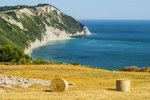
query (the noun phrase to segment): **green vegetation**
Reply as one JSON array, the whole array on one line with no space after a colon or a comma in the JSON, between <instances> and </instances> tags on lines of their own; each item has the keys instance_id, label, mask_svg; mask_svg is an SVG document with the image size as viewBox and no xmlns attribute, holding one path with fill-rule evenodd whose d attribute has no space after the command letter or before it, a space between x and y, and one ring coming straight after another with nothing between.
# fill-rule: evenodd
<instances>
[{"instance_id":1,"label":"green vegetation","mask_svg":"<svg viewBox=\"0 0 150 100\"><path fill-rule=\"evenodd\" d=\"M27 55L15 48L12 48L11 45L3 45L5 46L1 46L0 49L0 64L13 65L19 65L17 64L21 65L19 64L24 65L39 65L43 64L42 65L52 64L65 65L69 63L58 62L51 61L47 61L41 58L34 59L34 60ZM150 67L147 67L139 68L135 66L129 66L131 67L126 67L116 70L119 71L135 72L150 72ZM70 63L72 65L77 66L81 65L78 63ZM99 68L97 69L101 69L103 68ZM91 68L90 66L89 68Z\"/></svg>"},{"instance_id":2,"label":"green vegetation","mask_svg":"<svg viewBox=\"0 0 150 100\"><path fill-rule=\"evenodd\" d=\"M61 18L63 22L65 25L65 29L69 31L68 32L72 33L76 33L77 31L80 32L83 30L84 25L82 25L82 24L78 22L70 16L69 16L62 14L61 15L62 17Z\"/></svg>"},{"instance_id":3,"label":"green vegetation","mask_svg":"<svg viewBox=\"0 0 150 100\"><path fill-rule=\"evenodd\" d=\"M123 71L134 72L150 72L150 67L147 67L139 68L136 66L131 66L129 67L122 68L117 70L119 71Z\"/></svg>"},{"instance_id":4,"label":"green vegetation","mask_svg":"<svg viewBox=\"0 0 150 100\"><path fill-rule=\"evenodd\" d=\"M80 65L80 63L71 63L71 64L76 66Z\"/></svg>"},{"instance_id":5,"label":"green vegetation","mask_svg":"<svg viewBox=\"0 0 150 100\"><path fill-rule=\"evenodd\" d=\"M24 27L27 27L25 28L29 31L25 31L26 35L28 35L29 36L26 41L31 40L31 41L35 41L36 38L40 40L42 39L42 33L44 33L45 27L44 25L43 24L43 23L39 17L34 17L30 18L29 16L23 15L26 16L22 19L21 20ZM40 25L40 24L43 25L44 27L41 26ZM40 22L42 23L39 23Z\"/></svg>"},{"instance_id":6,"label":"green vegetation","mask_svg":"<svg viewBox=\"0 0 150 100\"><path fill-rule=\"evenodd\" d=\"M34 60L33 63L38 65L39 63L39 65L42 64L49 64L51 63L47 61L42 59L43 58L38 58Z\"/></svg>"},{"instance_id":7,"label":"green vegetation","mask_svg":"<svg viewBox=\"0 0 150 100\"><path fill-rule=\"evenodd\" d=\"M18 19L15 12L13 11L10 12L5 12L6 15L10 16L14 19L18 21L20 20Z\"/></svg>"},{"instance_id":8,"label":"green vegetation","mask_svg":"<svg viewBox=\"0 0 150 100\"><path fill-rule=\"evenodd\" d=\"M68 64L66 63L61 62L47 61L41 58L34 59L34 60L27 55L15 48L12 48L11 45L3 45L5 46L0 46L0 64L3 65L3 64L6 65L42 65L40 64L44 65L51 64L57 64L59 65ZM81 65L78 63L70 63L73 65Z\"/></svg>"},{"instance_id":9,"label":"green vegetation","mask_svg":"<svg viewBox=\"0 0 150 100\"><path fill-rule=\"evenodd\" d=\"M8 6L0 7L0 11L4 11L13 10L25 8L34 8L38 6L32 6L22 5L18 5L16 6ZM41 4L37 5L42 7L45 6L49 6L49 4Z\"/></svg>"},{"instance_id":10,"label":"green vegetation","mask_svg":"<svg viewBox=\"0 0 150 100\"><path fill-rule=\"evenodd\" d=\"M0 62L2 62L14 64L22 64L31 63L32 59L27 55L24 54L18 50L14 48L13 49L10 45L7 45L0 47Z\"/></svg>"},{"instance_id":11,"label":"green vegetation","mask_svg":"<svg viewBox=\"0 0 150 100\"><path fill-rule=\"evenodd\" d=\"M22 51L23 51L25 47L27 47L28 44L27 43L28 38L27 37L25 33L24 35L24 33L18 26L14 25L11 24L6 21L2 18L0 18L0 24L1 22L0 27L0 46L7 44L9 44L15 48L17 48Z\"/></svg>"},{"instance_id":12,"label":"green vegetation","mask_svg":"<svg viewBox=\"0 0 150 100\"><path fill-rule=\"evenodd\" d=\"M44 33L45 33L46 29L46 25L62 30L65 30L67 34L68 33L74 34L83 30L84 25L78 22L73 18L64 14L65 13L58 14L57 11L58 9L50 12L42 14L44 13L39 14L40 10L39 12L36 8L37 7L51 6L52 5L44 4L40 4L37 6L28 6L24 5L20 6L19 5L15 6L10 6L0 7L0 46L2 46L6 44L8 44L15 48L16 48L21 51L24 51L25 48L29 46L29 41L32 42L33 42L37 39L41 41ZM21 13L21 12L18 13L19 10L24 8L26 8L33 14L29 15L29 14L25 12ZM18 26L20 25L12 24L11 23L9 19L13 20L18 23L23 25L23 29Z\"/></svg>"},{"instance_id":13,"label":"green vegetation","mask_svg":"<svg viewBox=\"0 0 150 100\"><path fill-rule=\"evenodd\" d=\"M3 45L5 46L1 46L0 49L0 60L1 64L14 65L23 64L21 65L26 64L37 64L35 65L40 64L54 64L50 62L42 59L40 58L38 58L34 60L27 55L23 53L15 48L13 48L9 45Z\"/></svg>"},{"instance_id":14,"label":"green vegetation","mask_svg":"<svg viewBox=\"0 0 150 100\"><path fill-rule=\"evenodd\" d=\"M22 8L28 8L28 6L24 5L19 6L19 5L16 6L8 6L0 7L0 11L1 11L14 10Z\"/></svg>"}]
</instances>

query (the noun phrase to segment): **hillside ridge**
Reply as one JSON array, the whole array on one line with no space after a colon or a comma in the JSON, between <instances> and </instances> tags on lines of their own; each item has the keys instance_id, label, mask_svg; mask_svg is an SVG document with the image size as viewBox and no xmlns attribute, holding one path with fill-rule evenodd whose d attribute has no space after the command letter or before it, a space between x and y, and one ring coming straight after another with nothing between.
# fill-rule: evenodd
<instances>
[{"instance_id":1,"label":"hillside ridge","mask_svg":"<svg viewBox=\"0 0 150 100\"><path fill-rule=\"evenodd\" d=\"M17 48L27 54L33 49L43 45L53 40L57 40L70 39L70 36L79 35L89 35L90 33L87 27L74 19L74 18L65 14L61 11L55 7L51 5L47 4L40 4L36 6L25 6L27 5L19 6L10 6L0 7L0 24L1 22L0 29L0 45L9 44L10 44L14 47Z\"/></svg>"}]
</instances>

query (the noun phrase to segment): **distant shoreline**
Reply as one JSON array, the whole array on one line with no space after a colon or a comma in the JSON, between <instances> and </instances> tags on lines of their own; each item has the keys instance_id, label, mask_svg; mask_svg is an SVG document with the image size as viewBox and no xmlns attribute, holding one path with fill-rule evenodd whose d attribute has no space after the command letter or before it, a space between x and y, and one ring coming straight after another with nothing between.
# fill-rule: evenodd
<instances>
[{"instance_id":1,"label":"distant shoreline","mask_svg":"<svg viewBox=\"0 0 150 100\"><path fill-rule=\"evenodd\" d=\"M65 40L74 39L72 38L65 38L67 39L54 40L50 40L49 42L42 44L38 45L38 42L36 46L32 47L31 46L28 50L27 48L27 53L24 53L30 56L33 51L33 50L46 45L50 44L54 42ZM25 50L25 52L26 52L26 51Z\"/></svg>"},{"instance_id":2,"label":"distant shoreline","mask_svg":"<svg viewBox=\"0 0 150 100\"><path fill-rule=\"evenodd\" d=\"M32 57L37 58L42 58L48 60L60 61L70 63L74 62L79 63L82 65L87 65L95 67L101 67L112 70L121 68L127 66L132 66L145 67L150 65L149 58L150 60L150 55L149 57L150 51L149 45L150 43L150 35L148 31L150 26L150 22L134 21L129 22L123 21L116 22L112 21L87 21L83 22L81 21L84 25L88 26L92 33L92 35L90 36L85 37L85 39L81 39L80 37L76 36L79 39L71 40L65 46L65 43L61 42L52 46L51 45L45 46L33 52L32 53ZM50 48L50 50L49 50L45 48ZM41 52L45 52L42 55Z\"/></svg>"},{"instance_id":3,"label":"distant shoreline","mask_svg":"<svg viewBox=\"0 0 150 100\"><path fill-rule=\"evenodd\" d=\"M62 31L58 29L54 29L51 27L46 26L46 32L45 33L47 34L43 35L43 37L42 41L41 41L37 39L33 42L29 43L29 47L25 48L24 53L28 55L30 55L35 48L38 48L45 45L50 43L54 41L59 41L64 40L73 39L72 36L84 35L82 36L87 35L91 35L91 33L87 27L85 26L81 32L77 32L76 34L72 34L70 33L68 34L64 31ZM56 35L56 32L59 31L59 34Z\"/></svg>"}]
</instances>

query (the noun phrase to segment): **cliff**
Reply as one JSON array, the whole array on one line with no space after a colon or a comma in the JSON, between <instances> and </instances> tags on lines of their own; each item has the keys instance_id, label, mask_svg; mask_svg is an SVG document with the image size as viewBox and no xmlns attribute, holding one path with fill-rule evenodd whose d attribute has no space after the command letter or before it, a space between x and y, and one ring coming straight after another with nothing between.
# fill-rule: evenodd
<instances>
[{"instance_id":1,"label":"cliff","mask_svg":"<svg viewBox=\"0 0 150 100\"><path fill-rule=\"evenodd\" d=\"M70 16L69 16L65 14L61 11L55 7L51 5L45 4L41 4L37 6L24 6L26 5L20 6L14 6L0 7L0 45L9 44L18 49L25 52L26 54L30 52L33 49L40 46L44 45L44 44L49 42L52 40L57 40L68 39L71 37L69 36L80 35L86 35L90 34L90 33L87 27L84 25L80 23Z\"/></svg>"}]
</instances>

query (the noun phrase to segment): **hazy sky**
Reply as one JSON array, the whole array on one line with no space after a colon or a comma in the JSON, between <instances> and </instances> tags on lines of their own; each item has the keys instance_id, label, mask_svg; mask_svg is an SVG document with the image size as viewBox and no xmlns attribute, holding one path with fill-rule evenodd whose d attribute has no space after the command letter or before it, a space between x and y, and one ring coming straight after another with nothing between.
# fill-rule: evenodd
<instances>
[{"instance_id":1,"label":"hazy sky","mask_svg":"<svg viewBox=\"0 0 150 100\"><path fill-rule=\"evenodd\" d=\"M150 20L150 0L0 0L0 6L11 5L22 5L20 4L27 5L36 5L40 3L47 3L51 4L55 6L67 14L68 14L76 18L77 19L139 19Z\"/></svg>"}]
</instances>

